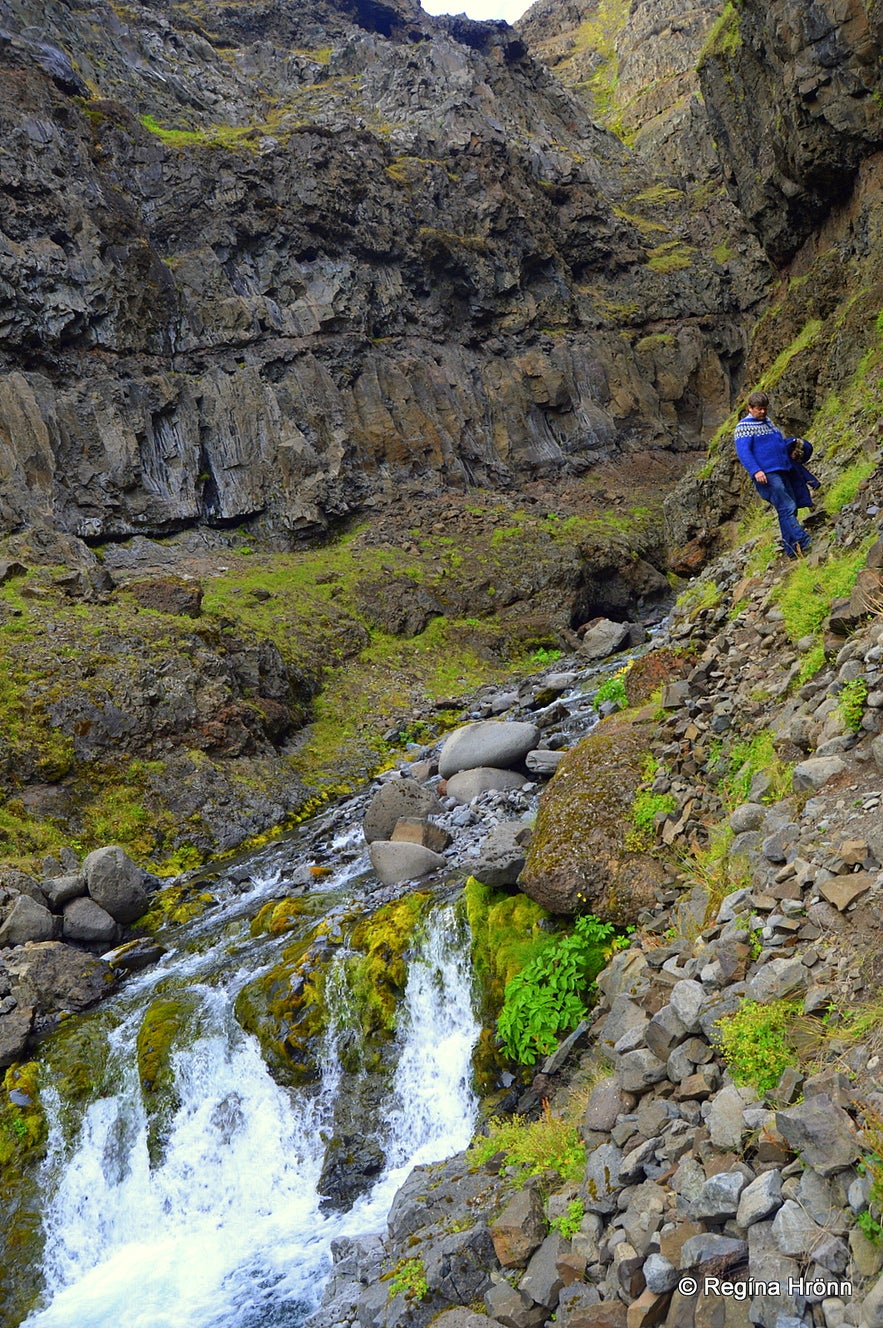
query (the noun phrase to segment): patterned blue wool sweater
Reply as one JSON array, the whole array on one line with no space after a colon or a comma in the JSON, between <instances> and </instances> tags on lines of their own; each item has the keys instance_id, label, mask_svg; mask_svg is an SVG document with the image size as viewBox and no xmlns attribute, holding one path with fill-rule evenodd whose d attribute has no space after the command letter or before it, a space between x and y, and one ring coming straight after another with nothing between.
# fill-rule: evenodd
<instances>
[{"instance_id":1,"label":"patterned blue wool sweater","mask_svg":"<svg viewBox=\"0 0 883 1328\"><path fill-rule=\"evenodd\" d=\"M749 414L739 421L735 431L735 444L739 459L752 478L756 472L779 472L789 470L792 464L788 449L790 439L786 439L770 419L756 420Z\"/></svg>"}]
</instances>

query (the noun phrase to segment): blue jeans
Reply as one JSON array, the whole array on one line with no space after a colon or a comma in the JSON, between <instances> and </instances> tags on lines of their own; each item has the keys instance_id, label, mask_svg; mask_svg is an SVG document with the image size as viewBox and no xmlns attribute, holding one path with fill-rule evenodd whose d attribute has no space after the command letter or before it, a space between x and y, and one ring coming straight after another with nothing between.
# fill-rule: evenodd
<instances>
[{"instance_id":1,"label":"blue jeans","mask_svg":"<svg viewBox=\"0 0 883 1328\"><path fill-rule=\"evenodd\" d=\"M796 556L798 546L802 551L809 547L810 540L809 536L796 518L797 505L786 475L780 472L766 472L768 481L764 484L754 481L758 494L775 509L786 554L792 558Z\"/></svg>"}]
</instances>

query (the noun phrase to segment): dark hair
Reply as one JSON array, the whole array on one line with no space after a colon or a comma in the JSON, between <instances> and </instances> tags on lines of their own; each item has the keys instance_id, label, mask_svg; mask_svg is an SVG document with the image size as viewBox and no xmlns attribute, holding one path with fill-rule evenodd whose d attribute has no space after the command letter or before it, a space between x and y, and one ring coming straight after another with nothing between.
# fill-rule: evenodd
<instances>
[{"instance_id":1,"label":"dark hair","mask_svg":"<svg viewBox=\"0 0 883 1328\"><path fill-rule=\"evenodd\" d=\"M763 407L765 410L769 405L769 397L765 392L759 391L754 391L748 398L747 403L749 407Z\"/></svg>"}]
</instances>

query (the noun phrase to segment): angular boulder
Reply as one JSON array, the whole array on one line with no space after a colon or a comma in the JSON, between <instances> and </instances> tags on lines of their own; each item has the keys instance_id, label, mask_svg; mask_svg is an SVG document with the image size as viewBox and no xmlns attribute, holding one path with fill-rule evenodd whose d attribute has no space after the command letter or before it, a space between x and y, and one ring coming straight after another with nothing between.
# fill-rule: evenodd
<instances>
[{"instance_id":1,"label":"angular boulder","mask_svg":"<svg viewBox=\"0 0 883 1328\"><path fill-rule=\"evenodd\" d=\"M49 941L55 937L58 923L49 910L26 895L19 895L13 902L0 929L0 947L18 946L33 941Z\"/></svg>"},{"instance_id":2,"label":"angular boulder","mask_svg":"<svg viewBox=\"0 0 883 1328\"><path fill-rule=\"evenodd\" d=\"M115 982L115 974L108 964L99 958L60 942L26 943L3 957L13 995L20 1005L32 1006L37 1014L47 1014L63 1010L79 1011L90 1007L110 992Z\"/></svg>"},{"instance_id":3,"label":"angular boulder","mask_svg":"<svg viewBox=\"0 0 883 1328\"><path fill-rule=\"evenodd\" d=\"M88 945L111 945L119 940L122 928L108 913L91 899L83 897L74 899L64 906L62 935L65 941Z\"/></svg>"},{"instance_id":4,"label":"angular boulder","mask_svg":"<svg viewBox=\"0 0 883 1328\"><path fill-rule=\"evenodd\" d=\"M490 720L469 724L453 732L444 743L439 758L439 774L447 779L461 771L485 767L508 769L520 764L531 750L536 747L541 733L535 725L524 722Z\"/></svg>"},{"instance_id":5,"label":"angular boulder","mask_svg":"<svg viewBox=\"0 0 883 1328\"><path fill-rule=\"evenodd\" d=\"M368 844L378 840L390 840L398 820L405 818L424 818L440 811L441 806L434 791L408 778L394 779L383 785L371 799L363 820L363 831Z\"/></svg>"},{"instance_id":6,"label":"angular boulder","mask_svg":"<svg viewBox=\"0 0 883 1328\"><path fill-rule=\"evenodd\" d=\"M117 846L109 846L91 852L83 862L83 871L89 896L116 921L125 924L133 922L146 911L149 900L146 874L128 856L123 849Z\"/></svg>"}]
</instances>

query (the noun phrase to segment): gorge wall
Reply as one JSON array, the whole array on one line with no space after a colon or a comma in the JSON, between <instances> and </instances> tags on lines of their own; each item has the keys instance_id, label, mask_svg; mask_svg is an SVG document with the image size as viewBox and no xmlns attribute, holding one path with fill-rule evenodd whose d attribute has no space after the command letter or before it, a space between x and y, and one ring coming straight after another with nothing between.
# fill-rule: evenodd
<instances>
[{"instance_id":1,"label":"gorge wall","mask_svg":"<svg viewBox=\"0 0 883 1328\"><path fill-rule=\"evenodd\" d=\"M49 4L16 0L3 6L2 158L4 319L0 392L3 492L0 520L7 531L38 517L89 540L255 520L283 543L413 481L420 489L514 484L535 475L572 475L637 449L697 450L725 417L742 379L748 329L768 276L760 249L742 227L737 246L720 248L702 204L703 172L694 172L693 194L660 186L658 173L602 128L506 25L430 18L410 3L341 5Z\"/></svg>"}]
</instances>

